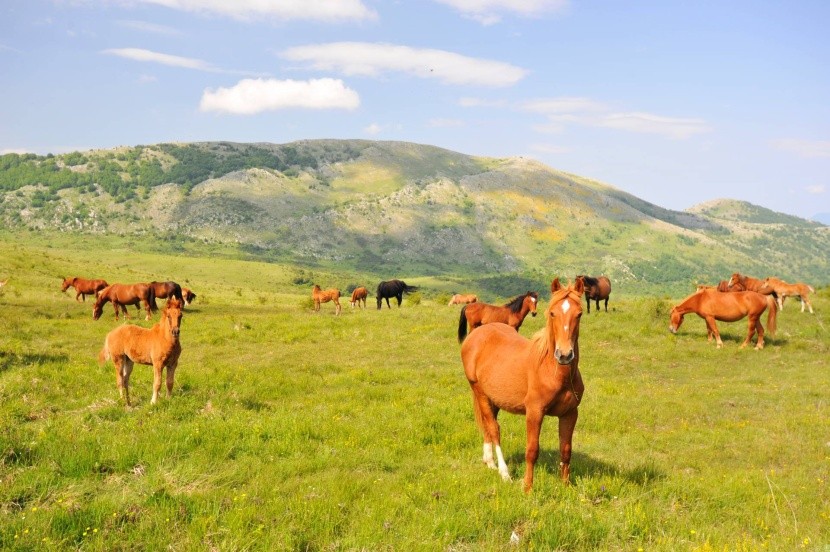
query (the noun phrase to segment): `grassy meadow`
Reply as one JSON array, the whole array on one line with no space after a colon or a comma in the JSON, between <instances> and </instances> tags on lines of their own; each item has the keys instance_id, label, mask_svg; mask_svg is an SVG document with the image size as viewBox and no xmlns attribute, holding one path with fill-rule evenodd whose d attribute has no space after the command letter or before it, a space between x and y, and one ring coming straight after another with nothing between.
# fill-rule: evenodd
<instances>
[{"instance_id":1,"label":"grassy meadow","mask_svg":"<svg viewBox=\"0 0 830 552\"><path fill-rule=\"evenodd\" d=\"M455 337L460 307L447 307L440 283L393 273L426 288L417 301L406 298L402 308L376 310L370 295L368 311L353 311L344 297L340 318L328 302L317 315L310 310L310 283L294 284L299 273L326 287L362 284L373 290L380 277L319 271L226 258L217 251L184 249L175 255L153 252L127 238L0 235L0 280L11 279L0 291L0 549L7 550L666 550L829 550L830 534L830 288L814 294L814 314L800 313L797 301L789 300L764 351L739 350L747 323L719 324L725 348L707 342L703 320L689 315L677 335L668 333L668 311L681 297L640 297L631 293L612 293L608 312L584 314L580 327L581 372L587 386L575 434L571 486L559 482L556 418L546 419L533 493L523 494L525 428L523 418L502 413L502 444L514 481L507 483L481 463L481 443ZM150 406L152 368L136 365L130 384L134 407L128 410L118 399L112 365L99 366L97 356L107 332L118 325L108 304L100 321L92 322L90 298L82 304L60 291L61 276L103 277L110 282L174 279L199 295L183 316L181 357L173 397ZM545 324L542 316L527 319L520 332L528 337Z\"/></svg>"}]
</instances>

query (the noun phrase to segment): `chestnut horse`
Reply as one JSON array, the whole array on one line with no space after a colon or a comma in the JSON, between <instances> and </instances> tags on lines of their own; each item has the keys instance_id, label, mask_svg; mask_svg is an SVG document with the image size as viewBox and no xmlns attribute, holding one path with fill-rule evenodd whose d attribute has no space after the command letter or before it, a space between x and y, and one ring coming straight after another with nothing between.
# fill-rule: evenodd
<instances>
[{"instance_id":1,"label":"chestnut horse","mask_svg":"<svg viewBox=\"0 0 830 552\"><path fill-rule=\"evenodd\" d=\"M447 305L449 306L459 304L465 304L474 303L478 301L478 297L474 294L454 294Z\"/></svg>"},{"instance_id":2,"label":"chestnut horse","mask_svg":"<svg viewBox=\"0 0 830 552\"><path fill-rule=\"evenodd\" d=\"M799 282L791 284L777 278L769 277L764 280L761 290L772 288L778 297L778 304L780 309L783 309L784 298L791 296L797 296L801 301L801 312L804 312L805 306L809 307L809 312L814 313L813 309L809 300L809 293L815 292L814 288L805 283Z\"/></svg>"},{"instance_id":3,"label":"chestnut horse","mask_svg":"<svg viewBox=\"0 0 830 552\"><path fill-rule=\"evenodd\" d=\"M761 314L769 307L767 322L769 334L774 335L776 328L777 306L775 299L752 291L725 293L714 290L703 290L695 293L685 299L671 310L669 331L676 333L682 323L685 314L693 312L706 321L708 342L715 336L717 348L721 348L723 344L715 321L734 322L748 316L749 320L747 337L740 347L745 348L757 331L758 337L755 349L762 349L764 345L764 329L760 322Z\"/></svg>"},{"instance_id":4,"label":"chestnut horse","mask_svg":"<svg viewBox=\"0 0 830 552\"><path fill-rule=\"evenodd\" d=\"M497 469L504 480L509 480L510 476L500 445L500 429L497 419L500 410L525 415L527 432L524 490L528 493L532 489L534 465L538 457L540 432L544 416L557 416L559 420L560 476L563 482L569 483L572 437L578 416L578 407L583 397L584 385L579 369L579 325L582 312L581 299L584 283L579 278L573 286L563 287L557 278L551 284L552 297L546 312L546 326L529 340L503 324L488 324L472 333L461 347L461 355L465 373L471 388L476 422L484 438L483 461L490 468ZM498 465L493 462L493 445Z\"/></svg>"},{"instance_id":5,"label":"chestnut horse","mask_svg":"<svg viewBox=\"0 0 830 552\"><path fill-rule=\"evenodd\" d=\"M174 383L175 372L181 352L181 347L179 339L183 302L173 296L166 303L159 322L149 329L127 324L118 327L107 334L103 348L99 354L99 363L102 364L111 359L115 365L116 379L120 397L125 399L127 406L131 405L129 390L129 380L134 363L153 366L154 378L151 405L157 402L161 384L163 369L167 369L166 378L167 396L170 397Z\"/></svg>"},{"instance_id":6,"label":"chestnut horse","mask_svg":"<svg viewBox=\"0 0 830 552\"><path fill-rule=\"evenodd\" d=\"M538 293L529 290L526 294L520 295L512 299L503 306L497 306L479 302L471 303L462 307L458 327L458 340L461 344L467 335L469 326L470 332L482 325L495 322L502 322L514 328L517 333L528 313L535 317L537 311Z\"/></svg>"},{"instance_id":7,"label":"chestnut horse","mask_svg":"<svg viewBox=\"0 0 830 552\"><path fill-rule=\"evenodd\" d=\"M126 305L135 305L138 310L140 308L140 304L143 300L146 311L146 320L151 320L151 313L157 310L153 287L146 283L126 284L120 284L116 283L108 286L99 292L96 302L93 308L93 320L98 320L103 312L103 306L108 302L112 302L115 312L115 317L118 321L120 307L125 317L130 318Z\"/></svg>"},{"instance_id":8,"label":"chestnut horse","mask_svg":"<svg viewBox=\"0 0 830 552\"><path fill-rule=\"evenodd\" d=\"M64 292L70 287L74 288L76 292L76 301L82 300L85 301L85 295L93 295L97 298L99 292L108 286L108 283L102 279L86 279L78 277L73 277L71 278L64 278L62 284L61 291Z\"/></svg>"},{"instance_id":9,"label":"chestnut horse","mask_svg":"<svg viewBox=\"0 0 830 552\"><path fill-rule=\"evenodd\" d=\"M741 274L737 272L733 274L728 282L728 291L735 291L736 286L740 285L747 291L754 291L766 295L772 295L778 298L773 289L769 288L763 288L764 280L762 280Z\"/></svg>"},{"instance_id":10,"label":"chestnut horse","mask_svg":"<svg viewBox=\"0 0 830 552\"><path fill-rule=\"evenodd\" d=\"M701 291L707 289L712 289L716 290L720 292L731 292L746 291L746 289L739 283L734 284L731 289L730 289L728 280L722 280L716 285L712 285L698 284L695 291Z\"/></svg>"},{"instance_id":11,"label":"chestnut horse","mask_svg":"<svg viewBox=\"0 0 830 552\"><path fill-rule=\"evenodd\" d=\"M599 304L600 300L604 300L605 312L607 312L608 299L611 292L611 284L609 279L605 276L594 277L582 275L578 275L577 279L582 278L584 281L584 293L587 304L587 312L590 313L590 304L593 299L596 304L596 310L599 311Z\"/></svg>"},{"instance_id":12,"label":"chestnut horse","mask_svg":"<svg viewBox=\"0 0 830 552\"><path fill-rule=\"evenodd\" d=\"M368 290L364 287L361 286L353 290L350 302L351 307L354 308L356 304L359 308L366 308L366 302L368 294ZM362 306L360 305L362 300Z\"/></svg>"},{"instance_id":13,"label":"chestnut horse","mask_svg":"<svg viewBox=\"0 0 830 552\"><path fill-rule=\"evenodd\" d=\"M312 296L314 303L314 311L319 313L321 304L329 301L333 301L335 305L335 314L339 315L341 311L341 306L339 300L340 296L340 292L338 289L334 288L323 291L318 284L314 284L312 290Z\"/></svg>"},{"instance_id":14,"label":"chestnut horse","mask_svg":"<svg viewBox=\"0 0 830 552\"><path fill-rule=\"evenodd\" d=\"M181 286L177 283L173 281L166 281L162 282L152 281L149 285L153 287L154 292L156 299L167 299L171 297L175 297L180 301L184 302L183 292Z\"/></svg>"}]
</instances>

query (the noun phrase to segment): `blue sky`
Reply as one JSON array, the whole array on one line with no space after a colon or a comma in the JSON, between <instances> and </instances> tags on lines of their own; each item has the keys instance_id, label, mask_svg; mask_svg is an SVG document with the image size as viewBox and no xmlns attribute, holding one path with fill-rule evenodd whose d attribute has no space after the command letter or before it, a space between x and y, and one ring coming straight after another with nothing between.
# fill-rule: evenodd
<instances>
[{"instance_id":1,"label":"blue sky","mask_svg":"<svg viewBox=\"0 0 830 552\"><path fill-rule=\"evenodd\" d=\"M681 210L712 199L733 198L807 218L830 209L830 1L744 1L412 0L11 0L0 7L0 152L54 153L129 145L213 140L284 143L300 139L349 138L413 141L484 157L530 156L554 168L594 178L664 207Z\"/></svg>"}]
</instances>

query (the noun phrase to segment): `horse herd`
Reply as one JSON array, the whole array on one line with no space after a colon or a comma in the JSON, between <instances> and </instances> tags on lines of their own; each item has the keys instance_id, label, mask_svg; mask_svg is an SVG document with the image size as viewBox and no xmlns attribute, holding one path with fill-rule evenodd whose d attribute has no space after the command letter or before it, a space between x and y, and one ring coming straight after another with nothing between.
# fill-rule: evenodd
<instances>
[{"instance_id":1,"label":"horse herd","mask_svg":"<svg viewBox=\"0 0 830 552\"><path fill-rule=\"evenodd\" d=\"M609 278L579 275L567 287L557 278L551 282L551 298L545 311L545 326L529 339L520 335L518 331L527 315L537 315L538 292L530 291L515 297L502 306L484 304L474 295L454 295L448 304L462 304L458 327L462 365L471 390L475 419L483 438L483 462L508 481L510 477L500 444L500 429L497 418L501 410L526 416L527 433L523 489L528 492L532 489L534 466L538 458L541 427L545 415L559 418L560 479L569 483L572 438L585 388L579 369L579 326L583 310L581 300L585 295L588 313L593 300L598 311L603 300L606 313L611 287ZM150 329L125 324L108 333L99 361L113 360L119 392L129 406L129 377L135 362L154 366L153 404L157 401L163 368L167 369L167 395L171 395L175 371L181 350L178 338L183 307L196 295L172 282L125 285L73 278L64 280L62 291L74 286L77 300L85 300L84 294L95 295L94 320L100 317L102 307L108 301L113 303L117 320L120 308L127 317L126 305L144 302L149 320L156 298L168 298L160 321ZM693 312L706 320L708 340L716 339L718 348L723 346L715 321L733 322L749 316L749 332L741 347L745 347L757 332L756 350L763 348L764 329L760 322L761 314L768 309L767 329L774 334L777 313L786 297L796 296L813 312L808 296L814 289L803 283L791 284L772 277L761 280L735 272L730 279L715 286L699 286L696 292L671 309L669 330L676 334L685 314ZM403 294L418 290L399 279L380 282L376 290L377 309L394 297L400 307ZM336 315L341 313L340 291L334 288L323 290L316 283L311 290L315 313L323 302L334 302ZM352 307L365 308L368 291L364 286L353 290L350 302Z\"/></svg>"}]
</instances>

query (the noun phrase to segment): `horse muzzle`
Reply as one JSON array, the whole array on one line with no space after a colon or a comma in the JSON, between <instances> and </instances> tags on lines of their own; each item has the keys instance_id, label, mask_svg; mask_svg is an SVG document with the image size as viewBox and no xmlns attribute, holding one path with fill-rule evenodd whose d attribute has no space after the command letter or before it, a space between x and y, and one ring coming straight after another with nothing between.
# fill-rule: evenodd
<instances>
[{"instance_id":1,"label":"horse muzzle","mask_svg":"<svg viewBox=\"0 0 830 552\"><path fill-rule=\"evenodd\" d=\"M531 312L532 317L536 317L537 313L538 312Z\"/></svg>"},{"instance_id":2,"label":"horse muzzle","mask_svg":"<svg viewBox=\"0 0 830 552\"><path fill-rule=\"evenodd\" d=\"M670 332L670 333L675 334L677 333L677 328L672 326L668 326L670 327L668 328Z\"/></svg>"},{"instance_id":3,"label":"horse muzzle","mask_svg":"<svg viewBox=\"0 0 830 552\"><path fill-rule=\"evenodd\" d=\"M178 339L180 334L180 329L178 328L173 328L172 327L171 332L174 338Z\"/></svg>"},{"instance_id":4,"label":"horse muzzle","mask_svg":"<svg viewBox=\"0 0 830 552\"><path fill-rule=\"evenodd\" d=\"M554 353L554 357L557 362L561 365L568 365L574 360L575 354L572 348L567 354L563 354L559 349L555 349Z\"/></svg>"}]
</instances>

